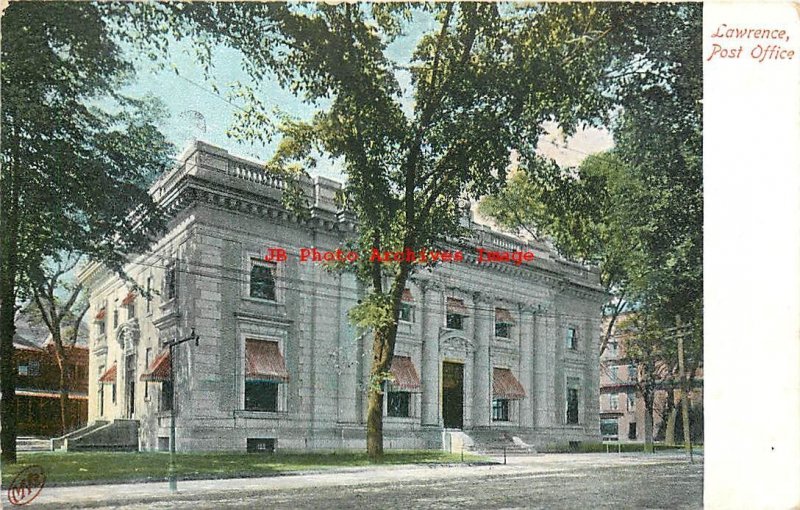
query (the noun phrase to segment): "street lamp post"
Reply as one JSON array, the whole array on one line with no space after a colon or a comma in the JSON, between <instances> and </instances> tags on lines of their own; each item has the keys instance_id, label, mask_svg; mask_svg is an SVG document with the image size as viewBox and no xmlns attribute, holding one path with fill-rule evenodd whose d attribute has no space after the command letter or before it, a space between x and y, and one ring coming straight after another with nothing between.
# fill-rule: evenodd
<instances>
[{"instance_id":1,"label":"street lamp post","mask_svg":"<svg viewBox=\"0 0 800 510\"><path fill-rule=\"evenodd\" d=\"M199 346L199 337L195 332L194 328L192 328L191 335L182 339L167 340L162 345L170 348L170 365L171 405L170 430L170 441L169 450L170 454L169 469L169 485L171 491L177 491L177 476L175 466L176 436L176 425L175 421L176 405L175 377L174 364L175 356L174 358L175 347L185 342L194 340L196 346Z\"/></svg>"}]
</instances>

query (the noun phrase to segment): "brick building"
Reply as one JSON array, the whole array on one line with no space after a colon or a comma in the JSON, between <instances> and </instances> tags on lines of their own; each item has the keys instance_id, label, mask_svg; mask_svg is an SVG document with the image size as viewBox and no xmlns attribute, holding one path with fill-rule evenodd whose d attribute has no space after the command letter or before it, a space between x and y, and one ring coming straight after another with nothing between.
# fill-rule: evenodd
<instances>
[{"instance_id":1,"label":"brick building","mask_svg":"<svg viewBox=\"0 0 800 510\"><path fill-rule=\"evenodd\" d=\"M15 356L17 367L16 397L17 403L17 435L22 436L34 436L51 437L61 434L60 379L60 373L49 332L46 328L33 326L23 317L18 317L15 323L17 330L14 338ZM88 370L88 351L85 345L86 335L80 335L78 345L67 348L67 368L66 372L68 387L67 431L77 429L86 424L88 413L87 378Z\"/></svg>"},{"instance_id":2,"label":"brick building","mask_svg":"<svg viewBox=\"0 0 800 510\"><path fill-rule=\"evenodd\" d=\"M644 442L645 407L644 402L637 390L638 367L627 360L624 350L624 342L613 336L600 358L600 419L601 433L604 440L618 440L624 442ZM681 390L677 386L677 382L664 382L655 392L653 423L655 440L661 441L665 440L666 426L671 412L679 433L682 428L680 409ZM693 417L692 431L694 440L702 440L703 373L700 367L693 378L693 387L689 399ZM673 405L668 404L671 393ZM677 440L683 437L678 433Z\"/></svg>"},{"instance_id":3,"label":"brick building","mask_svg":"<svg viewBox=\"0 0 800 510\"><path fill-rule=\"evenodd\" d=\"M328 272L320 263L298 261L301 247L335 250L356 232L353 218L334 203L340 184L324 178L302 179L301 186L312 207L311 220L299 219L280 205L284 181L263 171L262 166L198 141L184 152L177 167L160 178L150 189L156 201L171 215L168 231L147 253L132 257L126 270L142 289L156 291L149 296L135 294L123 281L96 265L86 266L78 276L89 292L91 312L89 419L135 423L141 450L168 448L170 408L175 401L178 450L311 449L364 448L371 337L348 323L347 312L364 294L353 275ZM395 380L386 388L384 433L386 448L441 448L444 435L458 429L478 439L515 436L531 445L599 440L597 342L603 296L596 271L562 260L542 244L524 242L471 223L472 237L451 247L463 251L465 262L444 263L414 275L404 294L392 371ZM507 262L475 263L476 246L494 250L531 250L535 261L519 265ZM174 361L161 346L165 340L186 337L194 327L201 340L177 346ZM265 262L269 248L286 248L287 261ZM175 369L175 388L169 382L170 363Z\"/></svg>"}]
</instances>

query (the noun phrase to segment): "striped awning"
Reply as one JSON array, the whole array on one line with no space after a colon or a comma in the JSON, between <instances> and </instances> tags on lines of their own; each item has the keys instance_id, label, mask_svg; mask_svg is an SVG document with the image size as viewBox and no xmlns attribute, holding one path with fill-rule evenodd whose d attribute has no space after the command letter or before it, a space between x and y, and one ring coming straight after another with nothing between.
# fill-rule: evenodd
<instances>
[{"instance_id":1,"label":"striped awning","mask_svg":"<svg viewBox=\"0 0 800 510\"><path fill-rule=\"evenodd\" d=\"M405 303L413 303L414 301L413 296L410 290L406 288L406 289L403 290L401 301Z\"/></svg>"},{"instance_id":2,"label":"striped awning","mask_svg":"<svg viewBox=\"0 0 800 510\"><path fill-rule=\"evenodd\" d=\"M136 296L136 292L129 292L123 300L122 299L121 305L126 306L132 304L135 300Z\"/></svg>"},{"instance_id":3,"label":"striped awning","mask_svg":"<svg viewBox=\"0 0 800 510\"><path fill-rule=\"evenodd\" d=\"M511 400L522 399L526 397L524 389L520 383L513 374L510 369L494 367L493 372L493 398L498 399L506 399Z\"/></svg>"},{"instance_id":4,"label":"striped awning","mask_svg":"<svg viewBox=\"0 0 800 510\"><path fill-rule=\"evenodd\" d=\"M99 383L116 383L117 375L117 366L115 362L114 364L103 373L99 379Z\"/></svg>"},{"instance_id":5,"label":"striped awning","mask_svg":"<svg viewBox=\"0 0 800 510\"><path fill-rule=\"evenodd\" d=\"M509 310L501 308L495 308L495 322L497 323L516 324Z\"/></svg>"},{"instance_id":6,"label":"striped awning","mask_svg":"<svg viewBox=\"0 0 800 510\"><path fill-rule=\"evenodd\" d=\"M245 379L251 381L289 382L289 374L285 366L284 359L279 349L278 343L273 341L253 340L246 340L245 367Z\"/></svg>"},{"instance_id":7,"label":"striped awning","mask_svg":"<svg viewBox=\"0 0 800 510\"><path fill-rule=\"evenodd\" d=\"M170 349L165 349L154 359L146 370L140 377L140 381L159 382L166 382L170 380L171 357L170 356Z\"/></svg>"},{"instance_id":8,"label":"striped awning","mask_svg":"<svg viewBox=\"0 0 800 510\"><path fill-rule=\"evenodd\" d=\"M419 377L410 357L404 356L394 356L391 363L390 372L394 378L390 386L393 391L403 391L416 392L421 390L421 385Z\"/></svg>"},{"instance_id":9,"label":"striped awning","mask_svg":"<svg viewBox=\"0 0 800 510\"><path fill-rule=\"evenodd\" d=\"M455 298L447 297L446 308L448 314L456 314L464 316L468 316L468 310L464 304L463 300Z\"/></svg>"},{"instance_id":10,"label":"striped awning","mask_svg":"<svg viewBox=\"0 0 800 510\"><path fill-rule=\"evenodd\" d=\"M105 319L106 315L106 309L107 308L103 307L98 312L95 317L96 322L97 321L101 321Z\"/></svg>"}]
</instances>

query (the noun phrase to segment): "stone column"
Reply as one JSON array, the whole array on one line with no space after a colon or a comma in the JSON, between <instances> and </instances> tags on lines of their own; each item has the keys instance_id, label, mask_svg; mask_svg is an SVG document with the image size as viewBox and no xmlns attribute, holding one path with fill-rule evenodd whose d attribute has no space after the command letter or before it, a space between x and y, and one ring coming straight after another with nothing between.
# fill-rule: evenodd
<instances>
[{"instance_id":1,"label":"stone column","mask_svg":"<svg viewBox=\"0 0 800 510\"><path fill-rule=\"evenodd\" d=\"M526 393L526 397L520 401L520 417L519 422L521 427L533 427L534 423L533 401L534 397L533 368L533 360L534 324L533 310L529 307L525 306L520 306L520 324L518 328L519 348L520 355L519 370L519 379Z\"/></svg>"},{"instance_id":2,"label":"stone column","mask_svg":"<svg viewBox=\"0 0 800 510\"><path fill-rule=\"evenodd\" d=\"M421 296L420 306L422 325L422 337L423 341L422 350L421 374L422 380L422 425L439 425L440 419L439 390L440 382L439 336L440 326L444 323L443 315L444 311L443 296L441 289L426 282L420 282Z\"/></svg>"},{"instance_id":3,"label":"stone column","mask_svg":"<svg viewBox=\"0 0 800 510\"><path fill-rule=\"evenodd\" d=\"M347 313L357 302L357 286L353 275L345 273L341 275L340 284L339 315L339 326L336 367L338 379L337 391L338 413L338 422L353 423L358 421L357 405L358 383L358 357L359 347L357 343L357 332L347 318Z\"/></svg>"},{"instance_id":4,"label":"stone column","mask_svg":"<svg viewBox=\"0 0 800 510\"><path fill-rule=\"evenodd\" d=\"M494 311L493 300L490 296L476 293L474 301L474 343L475 347L473 371L473 405L472 422L475 427L489 426L491 422L492 364L490 354L491 341L494 336Z\"/></svg>"},{"instance_id":5,"label":"stone column","mask_svg":"<svg viewBox=\"0 0 800 510\"><path fill-rule=\"evenodd\" d=\"M554 425L555 411L555 376L554 372L555 358L555 343L552 336L554 331L554 319L548 316L547 310L542 310L535 317L534 360L534 390L535 422L537 427L549 427Z\"/></svg>"}]
</instances>

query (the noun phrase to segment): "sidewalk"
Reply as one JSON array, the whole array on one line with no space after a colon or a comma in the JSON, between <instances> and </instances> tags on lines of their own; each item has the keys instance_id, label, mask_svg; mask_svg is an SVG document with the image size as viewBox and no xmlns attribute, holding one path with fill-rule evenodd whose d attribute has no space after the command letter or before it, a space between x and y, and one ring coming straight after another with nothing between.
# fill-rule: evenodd
<instances>
[{"instance_id":1,"label":"sidewalk","mask_svg":"<svg viewBox=\"0 0 800 510\"><path fill-rule=\"evenodd\" d=\"M357 485L438 480L460 478L476 478L490 476L512 476L520 474L551 474L603 466L685 463L685 456L668 453L652 455L624 453L620 454L553 454L510 456L506 465L502 466L502 457L496 458L501 464L489 465L450 464L446 465L382 465L328 469L310 472L308 471L269 477L179 481L177 493L170 492L168 482L60 487L45 487L36 499L28 506L32 508L90 508L161 503L172 501L206 501L210 498L242 498L271 491L328 487L344 487ZM4 505L9 508L6 494L2 494Z\"/></svg>"}]
</instances>

